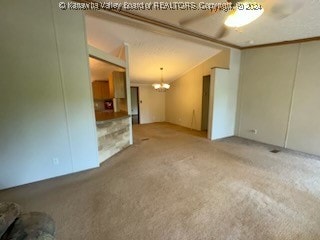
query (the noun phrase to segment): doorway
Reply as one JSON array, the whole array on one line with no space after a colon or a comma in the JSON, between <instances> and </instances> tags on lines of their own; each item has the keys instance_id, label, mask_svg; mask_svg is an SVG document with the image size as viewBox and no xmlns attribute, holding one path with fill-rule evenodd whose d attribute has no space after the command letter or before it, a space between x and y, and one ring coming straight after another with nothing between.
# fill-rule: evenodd
<instances>
[{"instance_id":1,"label":"doorway","mask_svg":"<svg viewBox=\"0 0 320 240\"><path fill-rule=\"evenodd\" d=\"M131 108L132 124L140 124L140 117L139 100L139 87L131 87Z\"/></svg>"},{"instance_id":2,"label":"doorway","mask_svg":"<svg viewBox=\"0 0 320 240\"><path fill-rule=\"evenodd\" d=\"M209 104L210 88L210 75L206 75L208 76L203 76L203 80L202 99L202 109L201 126L201 130L203 131L207 131L208 129L209 108Z\"/></svg>"}]
</instances>

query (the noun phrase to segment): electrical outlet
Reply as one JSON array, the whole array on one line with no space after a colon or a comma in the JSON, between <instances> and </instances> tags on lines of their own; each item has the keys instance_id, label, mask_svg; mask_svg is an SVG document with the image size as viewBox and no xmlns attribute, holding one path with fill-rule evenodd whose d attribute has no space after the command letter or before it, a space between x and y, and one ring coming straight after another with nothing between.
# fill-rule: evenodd
<instances>
[{"instance_id":1,"label":"electrical outlet","mask_svg":"<svg viewBox=\"0 0 320 240\"><path fill-rule=\"evenodd\" d=\"M258 132L258 130L257 129L253 129L249 131L252 133L255 134L259 133Z\"/></svg>"},{"instance_id":2,"label":"electrical outlet","mask_svg":"<svg viewBox=\"0 0 320 240\"><path fill-rule=\"evenodd\" d=\"M59 159L57 158L52 158L52 161L54 165L59 165Z\"/></svg>"}]
</instances>

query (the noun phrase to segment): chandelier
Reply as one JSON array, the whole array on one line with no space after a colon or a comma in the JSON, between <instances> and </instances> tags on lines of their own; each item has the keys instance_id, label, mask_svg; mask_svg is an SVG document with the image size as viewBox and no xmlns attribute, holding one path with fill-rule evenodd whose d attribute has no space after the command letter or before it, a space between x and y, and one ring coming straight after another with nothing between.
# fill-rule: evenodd
<instances>
[{"instance_id":1,"label":"chandelier","mask_svg":"<svg viewBox=\"0 0 320 240\"><path fill-rule=\"evenodd\" d=\"M163 82L163 67L160 68L161 72L161 79L160 83L156 83L151 85L155 88L154 89L160 92L164 92L168 90L170 87L170 85Z\"/></svg>"}]
</instances>

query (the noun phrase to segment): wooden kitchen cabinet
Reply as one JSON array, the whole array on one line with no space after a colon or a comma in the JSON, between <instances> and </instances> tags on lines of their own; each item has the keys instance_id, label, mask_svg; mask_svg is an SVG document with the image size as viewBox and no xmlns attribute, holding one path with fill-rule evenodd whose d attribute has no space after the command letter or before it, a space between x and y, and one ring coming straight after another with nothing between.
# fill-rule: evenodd
<instances>
[{"instance_id":1,"label":"wooden kitchen cabinet","mask_svg":"<svg viewBox=\"0 0 320 240\"><path fill-rule=\"evenodd\" d=\"M126 81L125 72L122 72L114 71L109 77L110 91L112 99L113 98L126 98Z\"/></svg>"},{"instance_id":2,"label":"wooden kitchen cabinet","mask_svg":"<svg viewBox=\"0 0 320 240\"><path fill-rule=\"evenodd\" d=\"M107 81L94 81L93 83L92 81L93 97L96 100L106 100L112 98L111 93L110 95L110 91L109 82Z\"/></svg>"}]
</instances>

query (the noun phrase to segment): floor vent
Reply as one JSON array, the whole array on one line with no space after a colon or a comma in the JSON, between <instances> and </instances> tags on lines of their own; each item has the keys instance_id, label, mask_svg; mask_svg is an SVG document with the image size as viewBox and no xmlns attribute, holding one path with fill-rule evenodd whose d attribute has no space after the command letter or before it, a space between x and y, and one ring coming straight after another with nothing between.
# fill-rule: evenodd
<instances>
[{"instance_id":1,"label":"floor vent","mask_svg":"<svg viewBox=\"0 0 320 240\"><path fill-rule=\"evenodd\" d=\"M275 153L279 153L281 151L279 150L273 149L275 150L271 150L270 152Z\"/></svg>"},{"instance_id":2,"label":"floor vent","mask_svg":"<svg viewBox=\"0 0 320 240\"><path fill-rule=\"evenodd\" d=\"M141 141L146 141L150 139L148 138L145 138L141 139Z\"/></svg>"}]
</instances>

